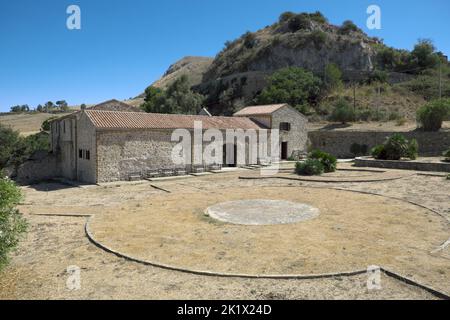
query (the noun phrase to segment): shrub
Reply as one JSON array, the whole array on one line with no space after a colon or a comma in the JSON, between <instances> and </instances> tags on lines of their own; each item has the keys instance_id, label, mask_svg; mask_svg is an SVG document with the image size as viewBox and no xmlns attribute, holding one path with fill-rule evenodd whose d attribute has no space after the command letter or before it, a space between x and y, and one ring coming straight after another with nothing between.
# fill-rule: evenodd
<instances>
[{"instance_id":1,"label":"shrub","mask_svg":"<svg viewBox=\"0 0 450 320\"><path fill-rule=\"evenodd\" d=\"M443 122L450 113L450 99L442 99L430 102L420 108L417 112L417 119L422 128L426 131L440 131Z\"/></svg>"},{"instance_id":2,"label":"shrub","mask_svg":"<svg viewBox=\"0 0 450 320\"><path fill-rule=\"evenodd\" d=\"M315 46L318 50L326 43L327 39L327 34L324 32L319 30L315 30L308 36L308 40L314 43Z\"/></svg>"},{"instance_id":3,"label":"shrub","mask_svg":"<svg viewBox=\"0 0 450 320\"><path fill-rule=\"evenodd\" d=\"M385 158L385 154L384 147L383 145L378 145L371 149L371 155L376 159L383 159Z\"/></svg>"},{"instance_id":4,"label":"shrub","mask_svg":"<svg viewBox=\"0 0 450 320\"><path fill-rule=\"evenodd\" d=\"M303 13L301 14L295 15L294 17L290 18L288 23L288 27L291 32L296 32L303 29L307 29L311 26L311 21L308 15Z\"/></svg>"},{"instance_id":5,"label":"shrub","mask_svg":"<svg viewBox=\"0 0 450 320\"><path fill-rule=\"evenodd\" d=\"M450 174L448 174L446 178L448 180L450 180Z\"/></svg>"},{"instance_id":6,"label":"shrub","mask_svg":"<svg viewBox=\"0 0 450 320\"><path fill-rule=\"evenodd\" d=\"M418 155L419 147L418 143L416 139L411 139L413 140L409 141L407 150L406 155L406 156L412 160L416 160Z\"/></svg>"},{"instance_id":7,"label":"shrub","mask_svg":"<svg viewBox=\"0 0 450 320\"><path fill-rule=\"evenodd\" d=\"M342 87L342 73L338 66L336 64L332 63L327 65L325 69L324 80L324 84L327 90L332 91L330 90L336 89Z\"/></svg>"},{"instance_id":8,"label":"shrub","mask_svg":"<svg viewBox=\"0 0 450 320\"><path fill-rule=\"evenodd\" d=\"M389 160L399 160L403 157L407 157L413 160L417 158L418 150L419 147L417 142L415 139L408 141L403 135L399 134L394 134L386 140L384 144L374 147L371 151L372 156L376 159Z\"/></svg>"},{"instance_id":9,"label":"shrub","mask_svg":"<svg viewBox=\"0 0 450 320\"><path fill-rule=\"evenodd\" d=\"M327 173L336 171L337 163L337 158L325 152L318 150L313 150L308 156L309 159L314 159L319 160L323 167L325 173L326 172Z\"/></svg>"},{"instance_id":10,"label":"shrub","mask_svg":"<svg viewBox=\"0 0 450 320\"><path fill-rule=\"evenodd\" d=\"M309 175L307 176L316 175L320 175L324 172L324 168L322 164L319 160L315 159L308 159L304 162L297 162L296 165L295 172L299 175Z\"/></svg>"},{"instance_id":11,"label":"shrub","mask_svg":"<svg viewBox=\"0 0 450 320\"><path fill-rule=\"evenodd\" d=\"M318 23L322 23L323 24L328 22L327 18L319 11L316 11L316 12L309 14L310 19Z\"/></svg>"},{"instance_id":12,"label":"shrub","mask_svg":"<svg viewBox=\"0 0 450 320\"><path fill-rule=\"evenodd\" d=\"M246 32L243 37L244 42L244 46L249 49L254 47L256 43L256 38L255 34L250 32Z\"/></svg>"},{"instance_id":13,"label":"shrub","mask_svg":"<svg viewBox=\"0 0 450 320\"><path fill-rule=\"evenodd\" d=\"M345 99L340 99L336 104L332 114L331 116L331 120L333 121L340 122L343 124L350 122L355 120L355 113L353 109Z\"/></svg>"},{"instance_id":14,"label":"shrub","mask_svg":"<svg viewBox=\"0 0 450 320\"><path fill-rule=\"evenodd\" d=\"M375 71L370 73L368 78L367 81L368 84L371 84L375 82L382 83L387 83L389 77L387 72L380 70L375 70Z\"/></svg>"},{"instance_id":15,"label":"shrub","mask_svg":"<svg viewBox=\"0 0 450 320\"><path fill-rule=\"evenodd\" d=\"M42 131L46 131L46 132L50 131L51 128L50 123L53 120L59 117L54 116L47 119L42 123L41 128Z\"/></svg>"},{"instance_id":16,"label":"shrub","mask_svg":"<svg viewBox=\"0 0 450 320\"><path fill-rule=\"evenodd\" d=\"M4 177L0 177L0 270L8 261L8 253L15 248L20 240L20 236L26 231L27 224L19 212L15 207L20 201L22 197L20 190L15 184L14 182L9 179Z\"/></svg>"},{"instance_id":17,"label":"shrub","mask_svg":"<svg viewBox=\"0 0 450 320\"><path fill-rule=\"evenodd\" d=\"M348 34L351 32L356 32L360 30L352 21L348 20L343 23L343 24L339 29L339 33L342 34Z\"/></svg>"},{"instance_id":18,"label":"shrub","mask_svg":"<svg viewBox=\"0 0 450 320\"><path fill-rule=\"evenodd\" d=\"M296 14L292 12L288 11L283 13L282 13L279 18L279 22L282 23L289 21L290 19L296 16Z\"/></svg>"}]
</instances>

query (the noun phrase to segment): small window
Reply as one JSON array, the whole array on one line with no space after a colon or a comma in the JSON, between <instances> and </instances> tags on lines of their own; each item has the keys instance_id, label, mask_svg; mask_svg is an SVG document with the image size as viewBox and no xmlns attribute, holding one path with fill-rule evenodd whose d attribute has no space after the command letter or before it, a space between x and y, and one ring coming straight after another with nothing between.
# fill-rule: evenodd
<instances>
[{"instance_id":1,"label":"small window","mask_svg":"<svg viewBox=\"0 0 450 320\"><path fill-rule=\"evenodd\" d=\"M86 150L86 160L90 160L90 151L88 150Z\"/></svg>"},{"instance_id":2,"label":"small window","mask_svg":"<svg viewBox=\"0 0 450 320\"><path fill-rule=\"evenodd\" d=\"M291 124L286 122L282 122L281 124L280 122L280 131L290 131L291 129Z\"/></svg>"},{"instance_id":3,"label":"small window","mask_svg":"<svg viewBox=\"0 0 450 320\"><path fill-rule=\"evenodd\" d=\"M82 159L83 157L83 150L81 149L79 149L79 158Z\"/></svg>"},{"instance_id":4,"label":"small window","mask_svg":"<svg viewBox=\"0 0 450 320\"><path fill-rule=\"evenodd\" d=\"M66 133L66 122L64 119L63 124L63 132Z\"/></svg>"}]
</instances>

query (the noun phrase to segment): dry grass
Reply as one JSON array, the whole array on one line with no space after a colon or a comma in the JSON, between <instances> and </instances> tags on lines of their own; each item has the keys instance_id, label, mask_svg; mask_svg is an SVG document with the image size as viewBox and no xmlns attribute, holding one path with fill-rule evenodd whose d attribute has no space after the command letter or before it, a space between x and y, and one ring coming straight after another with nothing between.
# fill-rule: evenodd
<instances>
[{"instance_id":1,"label":"dry grass","mask_svg":"<svg viewBox=\"0 0 450 320\"><path fill-rule=\"evenodd\" d=\"M195 237L203 236L200 241L211 247L209 229L213 238L230 242L226 250L218 250L227 244L218 241L216 251L226 253L214 255L209 264L217 260L236 268L228 259L232 253L253 251L251 236L261 236L261 232L253 231L240 239L218 231L228 229L229 225L217 223L203 216L204 205L211 201L221 198L226 189L250 190L248 196L267 189L268 196L293 196L305 202L314 201L314 192L304 186L324 186L374 192L417 202L438 211L450 219L449 182L442 177L415 176L388 182L324 184L320 183L279 180L238 180L239 172L179 180L154 182L173 193L167 194L152 188L148 183L121 183L83 188L72 188L58 184L43 184L22 189L27 197L21 210L25 212L30 225L29 233L12 258L11 265L0 275L0 299L39 299L271 299L433 299L430 294L387 277L382 278L382 291L366 291L366 275L312 280L277 280L206 277L171 271L130 262L103 251L89 242L84 233L85 217L36 216L28 213L51 214L91 213L100 219L104 213L127 219L140 219L160 205L171 210L159 210L148 221L161 220L161 230L155 233L155 242L163 243L169 251L179 245L175 241L188 232L196 232ZM311 224L323 221L321 228L333 226L323 237L337 237L336 243L325 241L313 246L309 250L322 250L348 242L348 260L356 265L363 260L358 254L368 256L368 249L380 246L386 252L385 246L400 251L399 260L389 252L383 258L395 266L406 266L401 270L396 270L424 283L433 285L439 279L438 289L446 290L448 283L448 248L429 257L428 249L440 241L440 232L436 223L439 218L433 214L422 215L425 211L401 202L379 200L380 208L390 209L378 216L375 209L369 209L369 216L364 216L359 208L353 212L338 212L345 207L335 209L332 200L325 200L318 204L323 210L322 216ZM311 263L300 245L292 249L298 260L279 264L283 268L291 267L291 272L303 270L323 258L323 269L332 267L335 262L331 257L312 256ZM70 264L82 267L82 288L78 291L67 291L65 284L67 278L66 269ZM363 245L384 222L383 218L390 219L392 227L381 231L376 241L367 248ZM158 238L176 217L181 217L174 224L174 232L164 239ZM152 236L153 225L146 232L144 224L135 231L144 235L143 240ZM395 230L409 230L413 233L395 242ZM344 266L345 251L336 249L337 266ZM186 210L197 209L184 216L175 208L187 202ZM302 231L306 224L294 226L300 240L308 236ZM184 250L167 259L185 259L189 254ZM201 249L189 242L185 244L194 253ZM338 219L339 213L347 218L341 223L330 224ZM220 190L217 198L208 199L213 190ZM193 201L202 194L206 196L196 206ZM269 237L280 232L269 227ZM279 239L288 241L292 234L287 233ZM368 235L362 234L363 226L371 230ZM350 207L356 203L355 198L344 205ZM182 228L182 221L195 228ZM127 242L131 239L124 233L122 241ZM368 203L361 206L368 206L374 200L368 196ZM320 237L319 229L310 236ZM156 248L155 254L163 254L163 250ZM269 262L267 266L273 270L277 267ZM357 235L354 240L349 238L349 234ZM375 253L374 258L378 260L380 253ZM146 248L137 248L142 254ZM172 200L162 204L162 199ZM405 221L405 217L411 217L411 221ZM442 260L444 268L438 268ZM269 260L262 256L262 262ZM282 243L273 245L282 247Z\"/></svg>"},{"instance_id":2,"label":"dry grass","mask_svg":"<svg viewBox=\"0 0 450 320\"><path fill-rule=\"evenodd\" d=\"M332 273L363 269L372 264L384 266L403 273L414 274L417 279L450 292L450 287L442 281L450 276L450 270L446 269L447 261L430 253L448 239L450 229L445 219L422 208L403 202L387 198L345 191L298 187L285 188L255 187L236 187L217 190L213 193L193 192L180 192L170 195L159 195L141 203L141 207L131 204L120 211L108 210L103 214L94 216L90 225L94 237L107 246L127 255L147 261L171 265L188 269L240 274L313 274ZM222 202L242 199L271 199L293 201L318 207L321 213L318 218L295 224L267 226L246 226L226 224L212 224L201 218L206 207ZM426 273L419 267L426 265Z\"/></svg>"},{"instance_id":3,"label":"dry grass","mask_svg":"<svg viewBox=\"0 0 450 320\"><path fill-rule=\"evenodd\" d=\"M41 113L31 113L25 114L16 114L0 115L0 124L18 131L25 136L37 133L40 131L42 123L46 120L52 117L57 116L64 116L70 113L53 114Z\"/></svg>"}]
</instances>

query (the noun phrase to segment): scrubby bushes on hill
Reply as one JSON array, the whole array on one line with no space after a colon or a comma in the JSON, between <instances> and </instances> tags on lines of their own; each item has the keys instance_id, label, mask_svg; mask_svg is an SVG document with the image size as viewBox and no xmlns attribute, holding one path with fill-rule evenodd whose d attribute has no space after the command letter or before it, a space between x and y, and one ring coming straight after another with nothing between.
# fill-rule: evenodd
<instances>
[{"instance_id":1,"label":"scrubby bushes on hill","mask_svg":"<svg viewBox=\"0 0 450 320\"><path fill-rule=\"evenodd\" d=\"M348 20L346 21L345 21L339 29L339 33L345 35L350 33L351 32L359 32L360 30L352 21Z\"/></svg>"},{"instance_id":2,"label":"scrubby bushes on hill","mask_svg":"<svg viewBox=\"0 0 450 320\"><path fill-rule=\"evenodd\" d=\"M330 118L331 121L341 122L343 124L347 123L355 120L355 111L345 99L339 99L336 104Z\"/></svg>"},{"instance_id":3,"label":"scrubby bushes on hill","mask_svg":"<svg viewBox=\"0 0 450 320\"><path fill-rule=\"evenodd\" d=\"M399 160L404 157L410 158L411 160L415 160L417 157L419 145L415 139L408 141L403 135L399 134L394 134L386 140L384 144L374 147L371 152L373 157L376 159L385 160Z\"/></svg>"},{"instance_id":4,"label":"scrubby bushes on hill","mask_svg":"<svg viewBox=\"0 0 450 320\"><path fill-rule=\"evenodd\" d=\"M442 99L430 102L420 108L417 112L417 120L422 128L426 131L438 131L442 126L443 121L450 115L450 99Z\"/></svg>"}]
</instances>

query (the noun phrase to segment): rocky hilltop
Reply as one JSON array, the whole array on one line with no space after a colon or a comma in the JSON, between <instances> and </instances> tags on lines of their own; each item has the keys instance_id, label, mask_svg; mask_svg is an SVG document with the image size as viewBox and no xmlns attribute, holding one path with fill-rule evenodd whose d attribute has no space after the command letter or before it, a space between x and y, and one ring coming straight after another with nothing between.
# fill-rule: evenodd
<instances>
[{"instance_id":1,"label":"rocky hilltop","mask_svg":"<svg viewBox=\"0 0 450 320\"><path fill-rule=\"evenodd\" d=\"M347 23L340 27L329 24L321 14L302 14L294 17L282 16L279 22L253 33L248 32L235 41L226 43L226 48L219 53L204 75L203 82L211 81L234 74L253 71L266 72L272 72L281 68L291 66L301 67L316 72L322 73L328 63L335 63L343 72L366 71L372 71L374 66L373 61L375 54L374 45L380 42L376 39L369 37L353 24Z\"/></svg>"},{"instance_id":2,"label":"rocky hilltop","mask_svg":"<svg viewBox=\"0 0 450 320\"><path fill-rule=\"evenodd\" d=\"M192 86L202 83L203 75L210 66L213 61L213 58L192 56L188 56L183 58L175 63L171 65L161 78L153 83L152 86L160 88L166 88L178 78L183 75L187 75Z\"/></svg>"}]
</instances>

